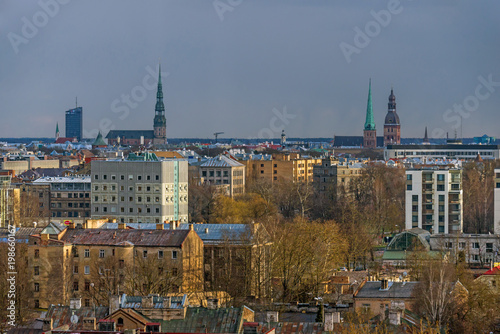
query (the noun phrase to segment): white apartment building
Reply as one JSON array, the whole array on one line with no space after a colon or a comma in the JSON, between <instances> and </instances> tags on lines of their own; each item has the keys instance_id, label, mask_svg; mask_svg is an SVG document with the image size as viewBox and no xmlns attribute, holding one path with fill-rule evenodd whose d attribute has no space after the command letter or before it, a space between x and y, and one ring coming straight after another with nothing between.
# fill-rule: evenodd
<instances>
[{"instance_id":1,"label":"white apartment building","mask_svg":"<svg viewBox=\"0 0 500 334\"><path fill-rule=\"evenodd\" d=\"M498 235L499 233L500 235L500 169L495 169L494 172L495 173L494 178L494 234Z\"/></svg>"},{"instance_id":2,"label":"white apartment building","mask_svg":"<svg viewBox=\"0 0 500 334\"><path fill-rule=\"evenodd\" d=\"M159 160L154 154L145 153L141 155L131 154L127 160L97 161L92 161L91 174L92 182L91 195L92 218L116 218L117 222L134 223L158 223L168 221L188 222L188 160L178 159Z\"/></svg>"},{"instance_id":3,"label":"white apartment building","mask_svg":"<svg viewBox=\"0 0 500 334\"><path fill-rule=\"evenodd\" d=\"M463 226L463 207L462 170L458 168L440 167L427 167L429 168L411 169L406 170L406 201L405 220L406 230L417 227L431 232L431 234L441 233L450 234L461 233Z\"/></svg>"}]
</instances>

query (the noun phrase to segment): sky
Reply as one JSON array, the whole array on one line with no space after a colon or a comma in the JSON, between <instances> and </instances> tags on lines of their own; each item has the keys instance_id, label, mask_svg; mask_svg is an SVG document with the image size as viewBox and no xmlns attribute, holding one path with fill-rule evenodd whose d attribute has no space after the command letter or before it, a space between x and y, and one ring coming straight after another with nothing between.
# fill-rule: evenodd
<instances>
[{"instance_id":1,"label":"sky","mask_svg":"<svg viewBox=\"0 0 500 334\"><path fill-rule=\"evenodd\" d=\"M431 137L459 136L470 137L486 134L499 138L500 74L500 19L500 2L492 0L478 1L449 0L437 1L386 0L380 1L282 0L173 0L169 1L87 0L51 0L29 1L5 0L0 2L0 137L53 137L57 121L64 137L64 111L75 106L77 97L84 114L84 137L95 137L99 131L134 129L152 130L153 124L158 66L160 61L167 122L167 138L213 138L213 132L225 132L218 138L278 138L284 128L288 137L332 137L336 135L362 135L365 118L369 79L372 79L372 100L378 135L382 134L390 89L394 89L403 137L422 137L427 126Z\"/></svg>"}]
</instances>

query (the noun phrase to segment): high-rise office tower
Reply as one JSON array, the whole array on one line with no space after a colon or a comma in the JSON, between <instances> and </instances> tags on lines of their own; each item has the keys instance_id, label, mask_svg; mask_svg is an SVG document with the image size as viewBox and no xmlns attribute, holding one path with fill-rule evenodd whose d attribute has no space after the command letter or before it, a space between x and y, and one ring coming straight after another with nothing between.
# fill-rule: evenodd
<instances>
[{"instance_id":1,"label":"high-rise office tower","mask_svg":"<svg viewBox=\"0 0 500 334\"><path fill-rule=\"evenodd\" d=\"M83 107L76 107L76 108L65 111L66 134L66 138L72 138L76 137L79 142L82 138L83 120Z\"/></svg>"}]
</instances>

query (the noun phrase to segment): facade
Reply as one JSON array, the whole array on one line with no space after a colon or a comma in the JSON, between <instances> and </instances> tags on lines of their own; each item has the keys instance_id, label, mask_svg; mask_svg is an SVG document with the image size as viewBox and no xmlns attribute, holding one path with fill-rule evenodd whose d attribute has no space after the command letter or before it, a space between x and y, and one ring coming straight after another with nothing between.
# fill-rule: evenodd
<instances>
[{"instance_id":1,"label":"facade","mask_svg":"<svg viewBox=\"0 0 500 334\"><path fill-rule=\"evenodd\" d=\"M400 144L401 138L401 127L399 117L396 111L396 101L395 96L391 88L391 93L389 97L388 112L385 118L384 127L384 146L391 144Z\"/></svg>"},{"instance_id":2,"label":"facade","mask_svg":"<svg viewBox=\"0 0 500 334\"><path fill-rule=\"evenodd\" d=\"M10 225L15 225L17 226L20 219L20 190L13 187L10 183L10 175L0 175L0 227L4 228Z\"/></svg>"},{"instance_id":3,"label":"facade","mask_svg":"<svg viewBox=\"0 0 500 334\"><path fill-rule=\"evenodd\" d=\"M91 188L91 178L87 175L78 175L80 176L58 177L42 177L32 182L33 191L37 192L39 196L44 194L43 186L48 186L50 194L50 216L62 222L66 221L68 223L75 218L90 218L91 214L91 202L90 198ZM39 198L43 200L46 206L46 200L42 197Z\"/></svg>"},{"instance_id":4,"label":"facade","mask_svg":"<svg viewBox=\"0 0 500 334\"><path fill-rule=\"evenodd\" d=\"M65 138L72 138L76 137L78 141L82 141L83 131L83 107L76 107L76 108L65 111L66 134ZM57 128L56 132L59 129Z\"/></svg>"},{"instance_id":5,"label":"facade","mask_svg":"<svg viewBox=\"0 0 500 334\"><path fill-rule=\"evenodd\" d=\"M24 183L19 185L20 193L20 222L21 226L33 226L33 222L45 224L49 222L51 217L50 206L51 199L50 184L40 184Z\"/></svg>"},{"instance_id":6,"label":"facade","mask_svg":"<svg viewBox=\"0 0 500 334\"><path fill-rule=\"evenodd\" d=\"M199 167L199 173L200 181L206 183L217 186L227 186L226 195L232 197L243 194L245 191L245 165L224 155L220 155L203 162Z\"/></svg>"},{"instance_id":7,"label":"facade","mask_svg":"<svg viewBox=\"0 0 500 334\"><path fill-rule=\"evenodd\" d=\"M405 223L406 229L416 228L417 227L429 231L433 234L437 233L454 234L461 233L463 225L463 202L462 179L462 170L458 168L442 167L444 168L432 168L410 169L406 170L406 192Z\"/></svg>"},{"instance_id":8,"label":"facade","mask_svg":"<svg viewBox=\"0 0 500 334\"><path fill-rule=\"evenodd\" d=\"M353 178L360 176L364 168L364 165L360 163L341 163L332 157L322 159L322 164L314 165L313 170L313 183L322 194L333 190L339 191L341 185L347 191L350 183Z\"/></svg>"},{"instance_id":9,"label":"facade","mask_svg":"<svg viewBox=\"0 0 500 334\"><path fill-rule=\"evenodd\" d=\"M376 148L377 146L376 128L374 119L372 103L371 88L371 80L370 78L369 89L367 106L366 119L363 134L363 148Z\"/></svg>"},{"instance_id":10,"label":"facade","mask_svg":"<svg viewBox=\"0 0 500 334\"><path fill-rule=\"evenodd\" d=\"M92 205L92 218L98 218L115 217L119 222L134 223L160 223L166 221L176 221L187 222L188 218L188 164L186 160L177 159L165 160L158 160L154 154L147 153L138 156L131 154L127 160L93 161L91 169L92 187L91 201Z\"/></svg>"},{"instance_id":11,"label":"facade","mask_svg":"<svg viewBox=\"0 0 500 334\"><path fill-rule=\"evenodd\" d=\"M380 281L369 281L362 285L354 295L354 307L356 310L363 309L369 310L374 315L380 315L383 319L388 316L390 311L396 308L400 310L412 310L414 298L412 294L418 282L394 282L386 280Z\"/></svg>"},{"instance_id":12,"label":"facade","mask_svg":"<svg viewBox=\"0 0 500 334\"><path fill-rule=\"evenodd\" d=\"M287 180L295 182L304 182L308 183L313 181L313 166L321 163L322 160L318 158L303 158L298 154L294 153L286 154L273 154L271 160L255 160L251 159L239 161L246 165L246 172L248 178L256 180L266 180L270 182L275 182L281 180Z\"/></svg>"},{"instance_id":13,"label":"facade","mask_svg":"<svg viewBox=\"0 0 500 334\"><path fill-rule=\"evenodd\" d=\"M150 144L158 145L167 144L166 133L166 126L165 109L163 101L163 97L161 77L161 68L160 66L159 71L157 91L157 99L155 107L155 115L153 123L153 130L110 130L106 137L109 145L128 145L132 146L143 145L152 145Z\"/></svg>"},{"instance_id":14,"label":"facade","mask_svg":"<svg viewBox=\"0 0 500 334\"><path fill-rule=\"evenodd\" d=\"M439 158L469 160L474 160L478 154L484 159L500 159L500 145L461 144L429 145L430 144L416 145L395 145L389 144L384 151L384 159L386 160L398 158Z\"/></svg>"},{"instance_id":15,"label":"facade","mask_svg":"<svg viewBox=\"0 0 500 334\"><path fill-rule=\"evenodd\" d=\"M193 230L162 230L163 224L156 230L151 230L146 233L142 230L124 229L120 228L114 230L65 228L52 223L39 234L30 236L28 246L28 270L33 273L31 281L33 296L29 302L33 308L46 308L51 304L69 304L69 298L79 298L86 307L92 306L92 300L96 304L106 304L110 294L121 294L127 290L148 291L146 294L165 289L175 292L201 291L202 287L203 242ZM152 284L145 277L147 272L150 276L153 270L165 286L143 286L147 283Z\"/></svg>"},{"instance_id":16,"label":"facade","mask_svg":"<svg viewBox=\"0 0 500 334\"><path fill-rule=\"evenodd\" d=\"M494 226L494 233L498 235L500 235L500 169L495 169L494 172Z\"/></svg>"}]
</instances>

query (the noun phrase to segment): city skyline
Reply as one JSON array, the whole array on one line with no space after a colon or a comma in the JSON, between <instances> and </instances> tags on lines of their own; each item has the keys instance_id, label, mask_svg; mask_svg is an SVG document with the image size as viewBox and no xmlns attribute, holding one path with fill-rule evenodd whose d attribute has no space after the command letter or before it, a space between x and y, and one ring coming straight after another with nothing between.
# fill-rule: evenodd
<instances>
[{"instance_id":1,"label":"city skyline","mask_svg":"<svg viewBox=\"0 0 500 334\"><path fill-rule=\"evenodd\" d=\"M369 77L372 81L373 112L379 137L383 128L391 86L397 99L402 137L422 137L426 125L429 129L429 137L452 136L456 130L459 136L470 137L483 135L500 136L495 124L498 119L496 109L500 102L500 74L497 57L500 47L493 42L500 27L495 15L500 4L490 1L480 3L377 1L369 4L334 4L323 2L304 3L296 1L271 5L263 1L247 2L154 2L146 8L135 2L82 3L53 1L28 4L9 2L0 5L3 16L0 25L4 38L0 41L2 67L0 71L0 107L4 121L0 126L0 137L52 137L58 121L63 134L64 111L73 107L76 95L83 110L83 138L113 129L149 130L154 113L158 64L161 57L167 138L191 137L210 138L215 131L225 131L224 137L279 137L282 128L291 137L332 137L337 134L362 136Z\"/></svg>"}]
</instances>

